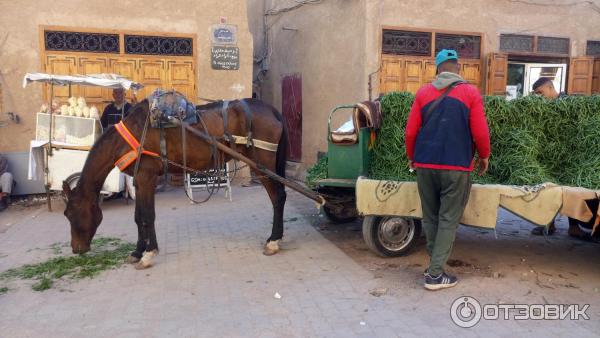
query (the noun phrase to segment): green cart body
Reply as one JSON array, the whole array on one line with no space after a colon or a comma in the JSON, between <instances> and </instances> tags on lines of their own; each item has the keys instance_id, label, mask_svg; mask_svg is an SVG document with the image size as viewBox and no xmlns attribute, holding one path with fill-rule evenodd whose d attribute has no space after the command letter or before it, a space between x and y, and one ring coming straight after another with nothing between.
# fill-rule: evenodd
<instances>
[{"instance_id":1,"label":"green cart body","mask_svg":"<svg viewBox=\"0 0 600 338\"><path fill-rule=\"evenodd\" d=\"M366 127L359 130L357 142L352 144L342 144L334 143L331 136L332 127L331 126L333 116L335 113L345 109L354 109L355 105L343 105L335 108L330 112L328 122L328 163L327 178L319 181L318 184L321 187L343 187L354 188L358 177L361 176L368 176L370 168L371 151L369 147L371 128Z\"/></svg>"}]
</instances>

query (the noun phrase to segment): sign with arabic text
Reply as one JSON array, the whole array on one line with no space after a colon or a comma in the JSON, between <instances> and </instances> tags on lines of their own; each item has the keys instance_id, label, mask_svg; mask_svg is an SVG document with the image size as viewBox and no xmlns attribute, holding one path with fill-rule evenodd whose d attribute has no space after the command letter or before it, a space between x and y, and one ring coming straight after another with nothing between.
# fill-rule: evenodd
<instances>
[{"instance_id":1,"label":"sign with arabic text","mask_svg":"<svg viewBox=\"0 0 600 338\"><path fill-rule=\"evenodd\" d=\"M211 63L212 69L219 70L239 70L239 47L217 46L211 46Z\"/></svg>"}]
</instances>

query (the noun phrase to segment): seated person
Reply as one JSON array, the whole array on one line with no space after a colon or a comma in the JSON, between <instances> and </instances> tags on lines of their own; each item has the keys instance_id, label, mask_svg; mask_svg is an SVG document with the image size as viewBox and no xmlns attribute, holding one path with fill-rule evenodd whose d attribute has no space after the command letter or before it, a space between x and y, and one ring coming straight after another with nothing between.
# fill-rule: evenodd
<instances>
[{"instance_id":1,"label":"seated person","mask_svg":"<svg viewBox=\"0 0 600 338\"><path fill-rule=\"evenodd\" d=\"M9 197L11 193L13 184L13 178L12 174L8 170L8 161L5 157L0 154L0 211L4 210L8 207Z\"/></svg>"},{"instance_id":2,"label":"seated person","mask_svg":"<svg viewBox=\"0 0 600 338\"><path fill-rule=\"evenodd\" d=\"M113 89L113 97L114 101L105 108L102 115L101 119L101 123L104 130L111 126L120 122L124 118L128 115L131 104L126 101L123 88Z\"/></svg>"}]
</instances>

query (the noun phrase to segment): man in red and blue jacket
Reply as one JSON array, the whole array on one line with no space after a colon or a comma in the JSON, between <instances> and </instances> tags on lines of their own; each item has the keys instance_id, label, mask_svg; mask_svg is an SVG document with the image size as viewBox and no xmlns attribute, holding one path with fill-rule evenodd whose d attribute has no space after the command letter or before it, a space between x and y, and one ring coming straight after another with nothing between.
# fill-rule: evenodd
<instances>
[{"instance_id":1,"label":"man in red and blue jacket","mask_svg":"<svg viewBox=\"0 0 600 338\"><path fill-rule=\"evenodd\" d=\"M410 161L410 168L417 170L417 183L422 206L423 216L422 224L427 238L427 250L430 256L429 267L425 273L425 289L434 290L451 287L457 284L457 278L446 273L443 269L451 253L457 229L469 196L471 185L470 174L475 164L473 152L477 151L479 159L479 174L483 175L487 171L490 152L489 130L480 93L477 88L465 82L459 74L458 56L456 51L443 49L436 56L437 77L433 82L420 88L416 95L408 120L405 137L407 154Z\"/></svg>"}]
</instances>

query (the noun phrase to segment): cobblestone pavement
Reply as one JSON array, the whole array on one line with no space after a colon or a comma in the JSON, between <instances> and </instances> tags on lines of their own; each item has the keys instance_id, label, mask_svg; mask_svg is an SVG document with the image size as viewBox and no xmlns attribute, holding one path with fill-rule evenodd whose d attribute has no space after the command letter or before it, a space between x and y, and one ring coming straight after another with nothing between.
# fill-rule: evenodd
<instances>
[{"instance_id":1,"label":"cobblestone pavement","mask_svg":"<svg viewBox=\"0 0 600 338\"><path fill-rule=\"evenodd\" d=\"M476 296L482 302L497 302L499 292L516 295L522 292L519 281L485 278L466 278L454 289L427 293L420 284L422 268L414 268L391 274L378 275L327 238L310 224L319 219L312 202L293 192L288 193L285 239L280 253L270 257L262 256L262 245L270 232L271 207L263 187L256 186L233 189L233 203L218 195L204 205L190 205L180 189L157 194L157 235L161 251L151 269L137 272L131 265L103 273L99 277L73 282L64 282L45 292L32 291L28 282L16 282L7 293L0 295L0 337L55 337L78 336L101 337L356 337L438 336L449 337L499 336L596 336L599 331L600 302L598 291L582 290L590 305L590 321L482 321L472 329L462 329L453 324L449 316L451 301L463 295ZM42 206L22 211L18 220L0 215L0 271L43 260L52 254L48 250L34 250L69 240L69 227L61 211L49 213ZM133 221L133 207L122 200L104 202L104 218L97 235L123 238L132 242L136 240L136 227ZM389 292L379 298L368 292L378 287L386 287ZM595 270L588 272L598 280L598 251L600 247L595 247Z\"/></svg>"}]
</instances>

